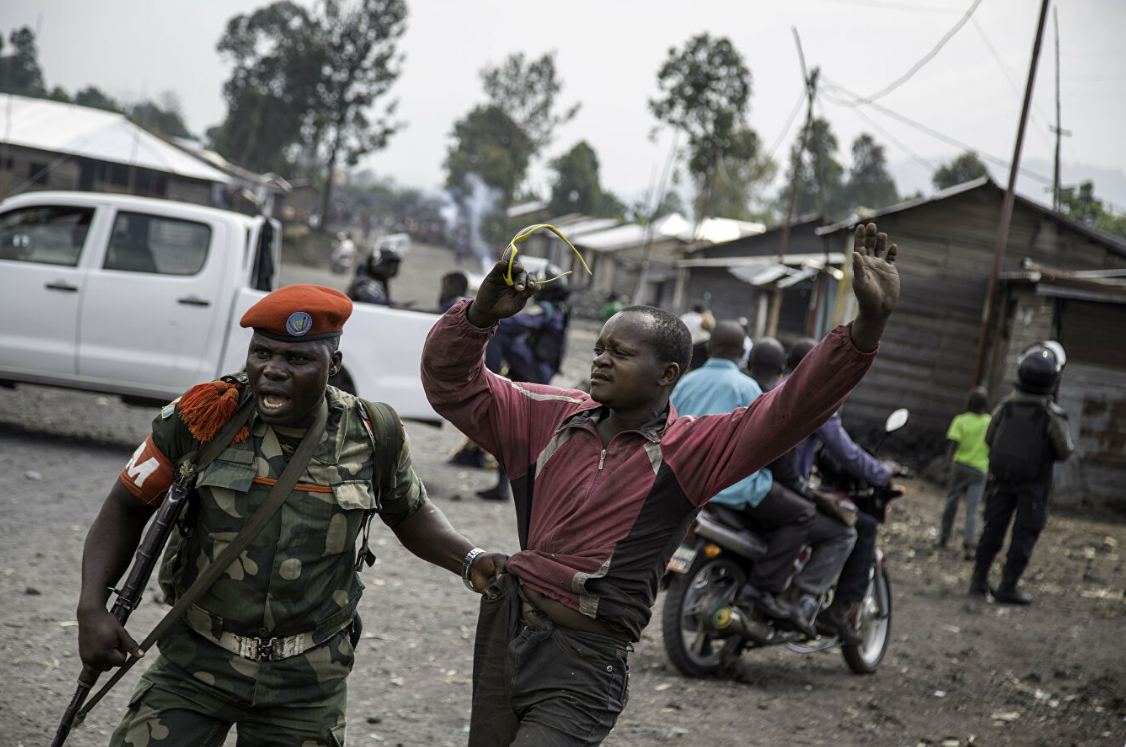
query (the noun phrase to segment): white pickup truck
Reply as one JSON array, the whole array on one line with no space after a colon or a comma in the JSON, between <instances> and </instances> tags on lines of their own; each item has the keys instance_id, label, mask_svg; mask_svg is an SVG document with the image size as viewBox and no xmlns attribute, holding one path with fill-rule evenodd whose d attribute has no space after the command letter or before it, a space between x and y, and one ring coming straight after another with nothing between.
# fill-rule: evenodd
<instances>
[{"instance_id":1,"label":"white pickup truck","mask_svg":"<svg viewBox=\"0 0 1126 747\"><path fill-rule=\"evenodd\" d=\"M132 403L168 402L192 386L243 369L251 333L237 324L245 310L277 286L280 260L280 230L276 221L166 200L81 192L35 192L0 201L0 385L32 383L114 394ZM341 341L345 369L336 382L361 396L390 402L404 418L433 422L440 420L426 400L419 378L420 349L436 315L357 303Z\"/></svg>"}]
</instances>

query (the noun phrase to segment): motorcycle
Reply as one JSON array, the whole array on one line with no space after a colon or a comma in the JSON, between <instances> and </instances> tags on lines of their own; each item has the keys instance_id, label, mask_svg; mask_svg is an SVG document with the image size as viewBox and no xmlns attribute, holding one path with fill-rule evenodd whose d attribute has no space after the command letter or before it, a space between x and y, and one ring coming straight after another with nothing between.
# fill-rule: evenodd
<instances>
[{"instance_id":1,"label":"motorcycle","mask_svg":"<svg viewBox=\"0 0 1126 747\"><path fill-rule=\"evenodd\" d=\"M665 651L671 662L686 676L711 678L730 666L744 650L780 645L803 654L839 647L850 670L857 674L874 674L886 654L890 641L892 601L885 554L877 547L864 597L850 612L849 625L858 634L859 644L841 643L826 611L832 601L833 587L823 597L813 621L819 637L809 640L788 621L771 618L756 609L746 609L735 604L736 596L747 580L753 563L767 551L766 537L740 512L709 502L696 517L682 543L670 559L662 585L666 591L661 621ZM818 461L823 483L815 490L845 513L859 509L884 523L888 503L904 493L900 487L874 486L847 480L829 464ZM906 424L907 410L896 410L884 425L887 434ZM811 554L806 546L795 562L796 573Z\"/></svg>"}]
</instances>

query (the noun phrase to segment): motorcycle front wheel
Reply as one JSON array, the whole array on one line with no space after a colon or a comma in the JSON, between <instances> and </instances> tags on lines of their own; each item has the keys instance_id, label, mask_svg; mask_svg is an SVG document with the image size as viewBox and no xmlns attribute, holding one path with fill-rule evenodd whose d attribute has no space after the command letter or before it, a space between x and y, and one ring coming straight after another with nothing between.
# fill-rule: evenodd
<instances>
[{"instance_id":1,"label":"motorcycle front wheel","mask_svg":"<svg viewBox=\"0 0 1126 747\"><path fill-rule=\"evenodd\" d=\"M861 642L857 645L842 645L842 653L851 671L857 674L872 674L877 670L887 651L890 641L892 603L889 580L885 569L879 568L872 576L858 612L857 629L861 637Z\"/></svg>"},{"instance_id":2,"label":"motorcycle front wheel","mask_svg":"<svg viewBox=\"0 0 1126 747\"><path fill-rule=\"evenodd\" d=\"M713 611L731 603L746 579L746 574L739 564L727 558L719 557L693 565L684 575L674 575L669 583L662 613L662 632L665 651L670 660L683 674L693 677L711 677L717 675L724 663L725 656L737 654L741 641L737 635L719 637L708 619Z\"/></svg>"}]
</instances>

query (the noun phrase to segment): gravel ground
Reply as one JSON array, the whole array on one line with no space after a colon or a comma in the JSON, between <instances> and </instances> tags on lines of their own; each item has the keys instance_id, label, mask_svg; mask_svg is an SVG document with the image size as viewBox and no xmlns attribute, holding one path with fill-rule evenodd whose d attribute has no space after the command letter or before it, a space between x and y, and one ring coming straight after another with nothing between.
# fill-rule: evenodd
<instances>
[{"instance_id":1,"label":"gravel ground","mask_svg":"<svg viewBox=\"0 0 1126 747\"><path fill-rule=\"evenodd\" d=\"M822 745L1116 747L1126 742L1126 650L1123 639L1126 526L1053 515L1034 556L1025 584L1037 602L1024 610L966 599L969 569L956 550L938 552L932 542L942 503L941 490L919 480L907 480L908 494L897 503L880 540L889 557L894 604L891 650L877 674L853 676L835 651L803 655L780 649L747 653L730 678L686 680L666 661L658 625L649 626L632 657L631 701L606 745L613 747L752 745ZM29 386L0 391L0 729L0 745L47 745L79 673L74 616L82 541L106 491L147 430L154 411L124 406L113 398ZM349 738L351 745L465 745L469 712L471 653L477 601L454 576L412 558L387 530L376 532L378 563L364 574L368 588L360 607L366 627L351 680ZM418 468L434 501L466 535L482 546L512 552L517 546L511 505L477 500L473 492L492 483L493 473L451 465L446 457L462 437L449 426L409 426ZM440 274L453 264L445 250L415 246L394 295L432 304ZM67 742L78 747L106 744L137 677L132 672ZM581 381L596 327L581 321L573 332L563 383ZM155 585L128 626L139 640L168 608L155 600ZM344 286L347 277L287 266L282 278Z\"/></svg>"}]
</instances>

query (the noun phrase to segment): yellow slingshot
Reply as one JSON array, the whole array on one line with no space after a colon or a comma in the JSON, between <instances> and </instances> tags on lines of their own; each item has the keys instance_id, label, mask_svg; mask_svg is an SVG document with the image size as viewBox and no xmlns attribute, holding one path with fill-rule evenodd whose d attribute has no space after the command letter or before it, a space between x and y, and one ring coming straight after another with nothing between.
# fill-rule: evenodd
<instances>
[{"instance_id":1,"label":"yellow slingshot","mask_svg":"<svg viewBox=\"0 0 1126 747\"><path fill-rule=\"evenodd\" d=\"M561 232L553 226L548 224L537 224L525 228L518 232L509 243L502 255L509 253L508 268L505 277L506 284L510 286L515 285L512 276L512 268L516 253L519 251L517 245L525 240L535 232L541 229L547 229L556 235L571 248L588 274L593 275L581 254ZM570 274L570 270L557 276L538 282L542 284L548 283Z\"/></svg>"}]
</instances>

